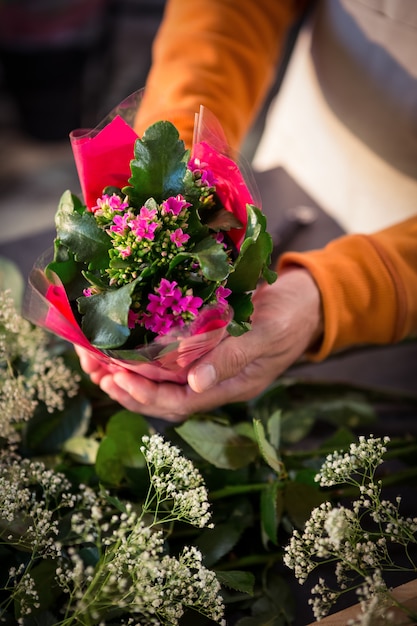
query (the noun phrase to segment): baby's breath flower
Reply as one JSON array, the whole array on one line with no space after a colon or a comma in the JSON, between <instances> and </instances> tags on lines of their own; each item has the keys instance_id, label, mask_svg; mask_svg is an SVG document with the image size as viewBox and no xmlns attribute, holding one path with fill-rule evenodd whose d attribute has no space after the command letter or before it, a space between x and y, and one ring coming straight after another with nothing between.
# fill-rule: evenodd
<instances>
[{"instance_id":1,"label":"baby's breath flower","mask_svg":"<svg viewBox=\"0 0 417 626\"><path fill-rule=\"evenodd\" d=\"M369 476L373 476L376 468L382 463L382 458L386 450L386 445L389 441L389 437L385 437L384 440L375 438L371 435L367 440L364 436L359 436L359 443L352 443L347 453L334 452L328 455L325 461L315 479L319 482L321 486L334 486L334 485L352 482L352 475L358 472L365 472Z\"/></svg>"},{"instance_id":2,"label":"baby's breath flower","mask_svg":"<svg viewBox=\"0 0 417 626\"><path fill-rule=\"evenodd\" d=\"M202 477L191 461L183 457L179 449L163 439L160 435L155 434L150 437L146 436L142 438L143 445L141 449L145 457L149 470L153 492L144 505L144 510L152 513L156 516L163 513L160 505L164 502L169 502L169 510L164 519L174 520L179 519L199 527L203 527L207 525L211 515L209 511L208 494Z\"/></svg>"},{"instance_id":3,"label":"baby's breath flower","mask_svg":"<svg viewBox=\"0 0 417 626\"><path fill-rule=\"evenodd\" d=\"M47 333L40 328L34 327L17 312L15 304L9 292L4 290L0 295L0 435L10 443L17 443L20 437L15 426L29 420L40 402L44 404L48 412L63 409L65 397L75 396L78 390L79 377L69 370L60 356L52 356L49 348L50 338Z\"/></svg>"},{"instance_id":4,"label":"baby's breath flower","mask_svg":"<svg viewBox=\"0 0 417 626\"><path fill-rule=\"evenodd\" d=\"M382 462L382 457L386 450L387 437L382 440L371 436L367 439L360 437L359 442L351 445L347 453L336 452L328 455L317 477L322 486L345 484L353 485L358 488L359 498L352 502L351 508L340 506L334 507L328 501L313 510L303 532L295 531L285 549L284 563L293 570L300 583L304 583L311 572L323 563L334 563L337 588L332 590L322 576L312 590L311 606L317 620L324 617L342 594L355 590L361 604L361 614L351 625L379 625L381 616L386 614L387 607L392 606L392 599L383 577L383 571L405 571L407 567L394 561L391 556L391 545L403 546L404 554L409 564L409 571L416 572L417 566L412 559L409 547L417 542L417 519L401 517L399 509L401 499L397 498L395 503L381 499L381 483L375 480L376 470Z\"/></svg>"}]
</instances>

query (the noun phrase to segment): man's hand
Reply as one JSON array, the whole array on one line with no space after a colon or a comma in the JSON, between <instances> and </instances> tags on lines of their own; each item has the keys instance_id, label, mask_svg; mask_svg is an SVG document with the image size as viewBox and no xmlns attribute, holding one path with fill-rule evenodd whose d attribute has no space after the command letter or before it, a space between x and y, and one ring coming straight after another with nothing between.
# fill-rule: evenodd
<instances>
[{"instance_id":1,"label":"man's hand","mask_svg":"<svg viewBox=\"0 0 417 626\"><path fill-rule=\"evenodd\" d=\"M272 285L261 285L253 295L254 310L251 330L240 337L227 337L214 349L193 365L189 372L187 384L181 385L169 382L157 383L122 368L108 367L84 350L77 348L81 365L95 383L113 399L129 410L151 416L177 422L183 421L193 413L207 411L231 402L248 400L259 394L281 374L304 354L306 350L320 339L323 327L320 293L310 274L302 268L287 269Z\"/></svg>"}]
</instances>

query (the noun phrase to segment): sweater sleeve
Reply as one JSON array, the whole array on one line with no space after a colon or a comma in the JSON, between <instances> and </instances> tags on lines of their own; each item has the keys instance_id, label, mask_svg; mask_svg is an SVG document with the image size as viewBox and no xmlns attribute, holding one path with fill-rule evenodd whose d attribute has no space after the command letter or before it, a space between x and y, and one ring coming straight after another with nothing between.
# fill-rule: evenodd
<instances>
[{"instance_id":1,"label":"sweater sleeve","mask_svg":"<svg viewBox=\"0 0 417 626\"><path fill-rule=\"evenodd\" d=\"M145 87L145 94L135 121L135 129L140 136L150 124L162 119L175 123L187 145L191 146L195 115L203 104L215 115L223 127L228 143L233 149L237 149L259 110L274 77L279 56L289 28L306 2L298 0L193 0L168 0L163 19L154 42L152 64Z\"/></svg>"},{"instance_id":2,"label":"sweater sleeve","mask_svg":"<svg viewBox=\"0 0 417 626\"><path fill-rule=\"evenodd\" d=\"M289 266L297 265L307 268L314 278L321 292L324 315L324 332L322 344L314 351L307 355L311 360L320 361L333 352L357 345L394 343L411 336L417 336L417 216L371 235L347 235L328 244L324 249L303 253L284 253L278 263L278 272Z\"/></svg>"}]
</instances>

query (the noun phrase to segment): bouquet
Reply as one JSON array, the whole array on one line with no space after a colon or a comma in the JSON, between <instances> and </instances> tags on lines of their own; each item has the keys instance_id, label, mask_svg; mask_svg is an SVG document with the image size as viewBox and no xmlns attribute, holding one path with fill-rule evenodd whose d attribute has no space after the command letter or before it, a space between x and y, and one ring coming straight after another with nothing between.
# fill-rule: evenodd
<instances>
[{"instance_id":1,"label":"bouquet","mask_svg":"<svg viewBox=\"0 0 417 626\"><path fill-rule=\"evenodd\" d=\"M268 268L273 243L266 229L266 219L255 203L237 164L231 157L219 125L213 116L203 108L197 116L192 150L186 150L175 126L166 120L155 123L139 138L128 123L133 98L136 106L140 91L125 102L95 131L72 133L71 140L85 202L68 190L62 195L55 218L56 234L52 258L40 260L31 272L24 313L28 319L93 352L108 362L116 362L153 379L185 382L189 365L221 341L226 334L239 335L249 330L252 310L251 294L260 278L272 283L277 276Z\"/></svg>"}]
</instances>

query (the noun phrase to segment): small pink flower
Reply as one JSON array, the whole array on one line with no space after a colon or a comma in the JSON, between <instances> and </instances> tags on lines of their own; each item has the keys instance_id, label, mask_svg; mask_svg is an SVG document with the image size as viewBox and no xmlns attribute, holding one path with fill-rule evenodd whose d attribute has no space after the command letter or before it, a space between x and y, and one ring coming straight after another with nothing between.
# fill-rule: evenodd
<instances>
[{"instance_id":1,"label":"small pink flower","mask_svg":"<svg viewBox=\"0 0 417 626\"><path fill-rule=\"evenodd\" d=\"M114 211L124 211L129 206L128 202L122 200L117 194L112 194L110 197L108 194L104 194L99 198L97 200L97 205L92 207L88 210L93 213L102 213L104 208L109 208Z\"/></svg>"},{"instance_id":2,"label":"small pink flower","mask_svg":"<svg viewBox=\"0 0 417 626\"><path fill-rule=\"evenodd\" d=\"M211 187L215 187L217 181L215 176L211 170L203 167L199 158L191 158L188 164L188 169L199 176L200 184L204 186Z\"/></svg>"},{"instance_id":3,"label":"small pink flower","mask_svg":"<svg viewBox=\"0 0 417 626\"><path fill-rule=\"evenodd\" d=\"M217 243L222 244L225 249L227 249L227 244L224 240L224 232L222 231L218 231L214 236Z\"/></svg>"},{"instance_id":4,"label":"small pink flower","mask_svg":"<svg viewBox=\"0 0 417 626\"><path fill-rule=\"evenodd\" d=\"M170 213L176 216L178 216L184 208L188 208L191 204L185 200L185 199L180 193L175 197L171 196L166 200L162 202L162 207L166 213Z\"/></svg>"},{"instance_id":5,"label":"small pink flower","mask_svg":"<svg viewBox=\"0 0 417 626\"><path fill-rule=\"evenodd\" d=\"M153 240L155 237L155 231L159 226L159 222L152 222L142 218L138 217L130 221L129 225L134 235L139 239L144 239Z\"/></svg>"},{"instance_id":6,"label":"small pink flower","mask_svg":"<svg viewBox=\"0 0 417 626\"><path fill-rule=\"evenodd\" d=\"M217 299L218 304L224 305L224 306L228 305L228 303L226 299L232 292L229 288L221 286L219 286L216 290L215 294Z\"/></svg>"},{"instance_id":7,"label":"small pink flower","mask_svg":"<svg viewBox=\"0 0 417 626\"><path fill-rule=\"evenodd\" d=\"M131 247L129 246L125 247L127 248L121 249L119 250L122 257L122 258L126 258L131 255Z\"/></svg>"},{"instance_id":8,"label":"small pink flower","mask_svg":"<svg viewBox=\"0 0 417 626\"><path fill-rule=\"evenodd\" d=\"M198 309L203 305L203 300L199 297L191 295L186 295L181 298L176 303L172 305L172 311L179 313L188 313L195 317L198 313Z\"/></svg>"},{"instance_id":9,"label":"small pink flower","mask_svg":"<svg viewBox=\"0 0 417 626\"><path fill-rule=\"evenodd\" d=\"M112 196L108 197L107 195L108 201L108 205L112 210L117 211L123 211L129 207L129 205L127 201L122 201L122 199L116 194L112 194Z\"/></svg>"},{"instance_id":10,"label":"small pink flower","mask_svg":"<svg viewBox=\"0 0 417 626\"><path fill-rule=\"evenodd\" d=\"M124 234L129 226L129 220L130 216L129 213L125 213L122 215L115 215L113 218L113 225L110 226L110 231L119 234Z\"/></svg>"},{"instance_id":11,"label":"small pink flower","mask_svg":"<svg viewBox=\"0 0 417 626\"><path fill-rule=\"evenodd\" d=\"M128 327L129 329L133 329L135 326L139 318L139 314L134 311L131 309L129 309L128 316Z\"/></svg>"},{"instance_id":12,"label":"small pink flower","mask_svg":"<svg viewBox=\"0 0 417 626\"><path fill-rule=\"evenodd\" d=\"M139 213L139 218L150 221L154 219L157 214L157 209L150 209L145 206L142 206Z\"/></svg>"},{"instance_id":13,"label":"small pink flower","mask_svg":"<svg viewBox=\"0 0 417 626\"><path fill-rule=\"evenodd\" d=\"M166 309L166 305L161 303L161 297L158 295L153 294L149 294L148 299L149 297L149 303L146 310L150 313L160 315L160 316L164 315Z\"/></svg>"},{"instance_id":14,"label":"small pink flower","mask_svg":"<svg viewBox=\"0 0 417 626\"><path fill-rule=\"evenodd\" d=\"M162 316L157 314L153 314L148 316L144 316L144 320L143 321L146 328L159 335L164 335L168 333L171 329L174 323L173 315L165 314Z\"/></svg>"},{"instance_id":15,"label":"small pink flower","mask_svg":"<svg viewBox=\"0 0 417 626\"><path fill-rule=\"evenodd\" d=\"M175 297L179 290L180 294L181 293L178 288L178 284L175 280L171 282L164 278L162 278L159 285L155 290L161 297L165 298L170 297Z\"/></svg>"},{"instance_id":16,"label":"small pink flower","mask_svg":"<svg viewBox=\"0 0 417 626\"><path fill-rule=\"evenodd\" d=\"M90 297L94 294L93 293L91 288L87 288L83 289L83 295L86 297Z\"/></svg>"},{"instance_id":17,"label":"small pink flower","mask_svg":"<svg viewBox=\"0 0 417 626\"><path fill-rule=\"evenodd\" d=\"M174 232L170 234L170 240L178 247L180 247L188 241L190 237L187 233L186 235L181 228L177 228Z\"/></svg>"}]
</instances>

